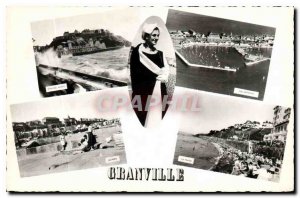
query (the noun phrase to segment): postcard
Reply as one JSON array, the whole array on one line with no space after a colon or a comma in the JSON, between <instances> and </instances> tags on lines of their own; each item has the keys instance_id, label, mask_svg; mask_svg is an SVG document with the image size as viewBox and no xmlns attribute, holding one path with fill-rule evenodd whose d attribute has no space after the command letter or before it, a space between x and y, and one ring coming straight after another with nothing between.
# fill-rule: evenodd
<instances>
[{"instance_id":1,"label":"postcard","mask_svg":"<svg viewBox=\"0 0 300 198\"><path fill-rule=\"evenodd\" d=\"M6 14L6 53L6 189L10 192L206 192L295 192L294 117L294 7L79 7L58 7L8 6Z\"/></svg>"}]
</instances>

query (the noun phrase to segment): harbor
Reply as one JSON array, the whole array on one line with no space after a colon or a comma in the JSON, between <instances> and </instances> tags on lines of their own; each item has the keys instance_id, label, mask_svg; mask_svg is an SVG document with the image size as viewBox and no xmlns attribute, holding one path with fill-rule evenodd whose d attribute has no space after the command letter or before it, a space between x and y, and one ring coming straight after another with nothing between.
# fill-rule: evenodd
<instances>
[{"instance_id":1,"label":"harbor","mask_svg":"<svg viewBox=\"0 0 300 198\"><path fill-rule=\"evenodd\" d=\"M229 72L221 70L208 68L204 67L194 67L188 66L182 59L178 58L176 59L177 71L176 84L177 86L217 93L238 96L234 92L234 88L238 87L239 88L247 90L253 90L259 92L259 96L255 99L261 100L263 99L266 86L265 82L266 83L268 76L269 65L270 61L268 60L255 64L251 66L244 66L235 72ZM251 98L252 97L244 96L243 97Z\"/></svg>"},{"instance_id":2,"label":"harbor","mask_svg":"<svg viewBox=\"0 0 300 198\"><path fill-rule=\"evenodd\" d=\"M168 14L169 21L167 26L172 39L176 54L177 76L176 80L177 86L217 93L248 98L259 100L263 100L265 92L275 35L274 29L269 27L254 26L253 24L239 23L246 28L251 27L251 31L243 32L234 25L239 22L225 20L201 15L198 16L176 11L173 11ZM205 24L197 25L196 20L200 21L204 18L206 20L219 21L223 29L213 26L208 26ZM182 16L178 22L178 17L174 18L175 14ZM248 93L255 93L255 97L247 94ZM235 91L236 90L243 90L243 93ZM191 21L192 17L195 21Z\"/></svg>"}]
</instances>

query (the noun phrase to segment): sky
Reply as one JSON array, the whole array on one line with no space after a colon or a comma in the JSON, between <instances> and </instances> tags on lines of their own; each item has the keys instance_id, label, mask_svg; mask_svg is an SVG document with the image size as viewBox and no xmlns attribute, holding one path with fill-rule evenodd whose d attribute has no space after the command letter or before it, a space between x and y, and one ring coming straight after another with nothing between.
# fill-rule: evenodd
<instances>
[{"instance_id":1,"label":"sky","mask_svg":"<svg viewBox=\"0 0 300 198\"><path fill-rule=\"evenodd\" d=\"M116 35L119 35L131 42L139 26L138 13L138 8L127 8L127 9L108 11L94 14L82 15L64 18L59 18L51 20L40 21L34 22L31 25L32 36L35 40L34 45L43 45L50 44L55 36L62 36L65 31L74 32L75 28L76 30L81 31L85 29L107 29Z\"/></svg>"},{"instance_id":2,"label":"sky","mask_svg":"<svg viewBox=\"0 0 300 198\"><path fill-rule=\"evenodd\" d=\"M71 95L54 97L50 98L45 98L39 101L25 103L19 104L11 105L11 112L12 122L24 122L34 120L40 120L46 117L58 117L61 121L69 116L77 119L82 118L101 118L108 119L117 118L117 114L115 113L100 112L98 104L100 100L98 99L104 95L110 93L111 90L103 90L101 91L96 91L79 94L75 94Z\"/></svg>"},{"instance_id":3,"label":"sky","mask_svg":"<svg viewBox=\"0 0 300 198\"><path fill-rule=\"evenodd\" d=\"M174 10L170 9L168 13L167 21L166 25L169 30L185 30L192 29L198 32L202 33L206 33L209 31L217 33L223 32L228 34L232 33L233 34L239 34L243 35L258 34L258 35L265 34L275 35L275 28L242 22L225 19L214 17L197 14L186 12Z\"/></svg>"},{"instance_id":4,"label":"sky","mask_svg":"<svg viewBox=\"0 0 300 198\"><path fill-rule=\"evenodd\" d=\"M200 111L196 112L181 112L181 120L180 131L193 134L202 133L207 133L211 130L220 130L226 128L235 124L243 123L248 120L257 121L261 123L265 121L273 121L273 109L276 105L267 105L256 101L252 101L248 99L243 99L237 98L230 96L225 96L217 94L203 94L203 92L198 92L197 97L198 95L199 101Z\"/></svg>"}]
</instances>

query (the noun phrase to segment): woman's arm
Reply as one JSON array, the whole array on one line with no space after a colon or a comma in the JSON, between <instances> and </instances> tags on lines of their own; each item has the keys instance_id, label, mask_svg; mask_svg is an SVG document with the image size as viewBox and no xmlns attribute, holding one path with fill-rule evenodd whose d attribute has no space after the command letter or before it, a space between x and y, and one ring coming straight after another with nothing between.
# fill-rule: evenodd
<instances>
[{"instance_id":1,"label":"woman's arm","mask_svg":"<svg viewBox=\"0 0 300 198\"><path fill-rule=\"evenodd\" d=\"M163 52L163 59L164 65L164 69L168 76L170 69L170 67L164 54Z\"/></svg>"},{"instance_id":2,"label":"woman's arm","mask_svg":"<svg viewBox=\"0 0 300 198\"><path fill-rule=\"evenodd\" d=\"M162 74L157 77L156 79L164 83L167 83L168 82L169 74L169 69L170 67L167 61L165 55L164 57L164 53L162 53L164 66L162 69Z\"/></svg>"}]
</instances>

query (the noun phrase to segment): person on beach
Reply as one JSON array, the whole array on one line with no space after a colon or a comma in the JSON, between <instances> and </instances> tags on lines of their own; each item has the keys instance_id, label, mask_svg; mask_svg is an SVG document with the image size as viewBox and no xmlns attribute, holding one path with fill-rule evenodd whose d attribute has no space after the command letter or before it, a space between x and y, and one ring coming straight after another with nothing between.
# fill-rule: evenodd
<instances>
[{"instance_id":1,"label":"person on beach","mask_svg":"<svg viewBox=\"0 0 300 198\"><path fill-rule=\"evenodd\" d=\"M167 89L166 84L168 80L169 72L169 66L167 62L163 52L155 48L155 46L159 40L160 30L157 24L146 24L142 27L142 38L144 42L139 44L135 47L132 48L130 58L130 71L131 75L132 97L132 103L139 97L140 105L132 104L134 110L141 124L145 126L147 116L148 112L147 101L152 94L157 83L159 85L162 101L167 95ZM168 106L165 102L162 109L162 119L167 111Z\"/></svg>"},{"instance_id":2,"label":"person on beach","mask_svg":"<svg viewBox=\"0 0 300 198\"><path fill-rule=\"evenodd\" d=\"M88 128L88 130L84 136L83 135L84 141L85 148L84 146L83 150L85 151L94 150L94 147L97 142L94 134L93 133L93 127L90 125Z\"/></svg>"},{"instance_id":3,"label":"person on beach","mask_svg":"<svg viewBox=\"0 0 300 198\"><path fill-rule=\"evenodd\" d=\"M236 160L233 167L231 174L234 175L240 175L241 173L241 171L240 168L241 170L240 163L238 160Z\"/></svg>"},{"instance_id":4,"label":"person on beach","mask_svg":"<svg viewBox=\"0 0 300 198\"><path fill-rule=\"evenodd\" d=\"M88 128L88 130L83 136L78 144L79 147L73 150L74 151L73 154L81 153L83 152L87 152L96 149L98 149L100 145L99 143L98 145L94 134L93 133L93 127L90 125Z\"/></svg>"},{"instance_id":5,"label":"person on beach","mask_svg":"<svg viewBox=\"0 0 300 198\"><path fill-rule=\"evenodd\" d=\"M60 138L60 142L62 147L61 151L65 151L66 149L67 143L66 138L64 133L61 133Z\"/></svg>"},{"instance_id":6,"label":"person on beach","mask_svg":"<svg viewBox=\"0 0 300 198\"><path fill-rule=\"evenodd\" d=\"M249 173L250 175L249 171L249 167L247 162L246 161L242 161L241 164L241 169L240 169L243 176L248 177Z\"/></svg>"},{"instance_id":7,"label":"person on beach","mask_svg":"<svg viewBox=\"0 0 300 198\"><path fill-rule=\"evenodd\" d=\"M80 141L79 147L80 146L78 150L83 152L87 152L91 150L91 147L88 142L88 136L87 137L86 133Z\"/></svg>"}]
</instances>

